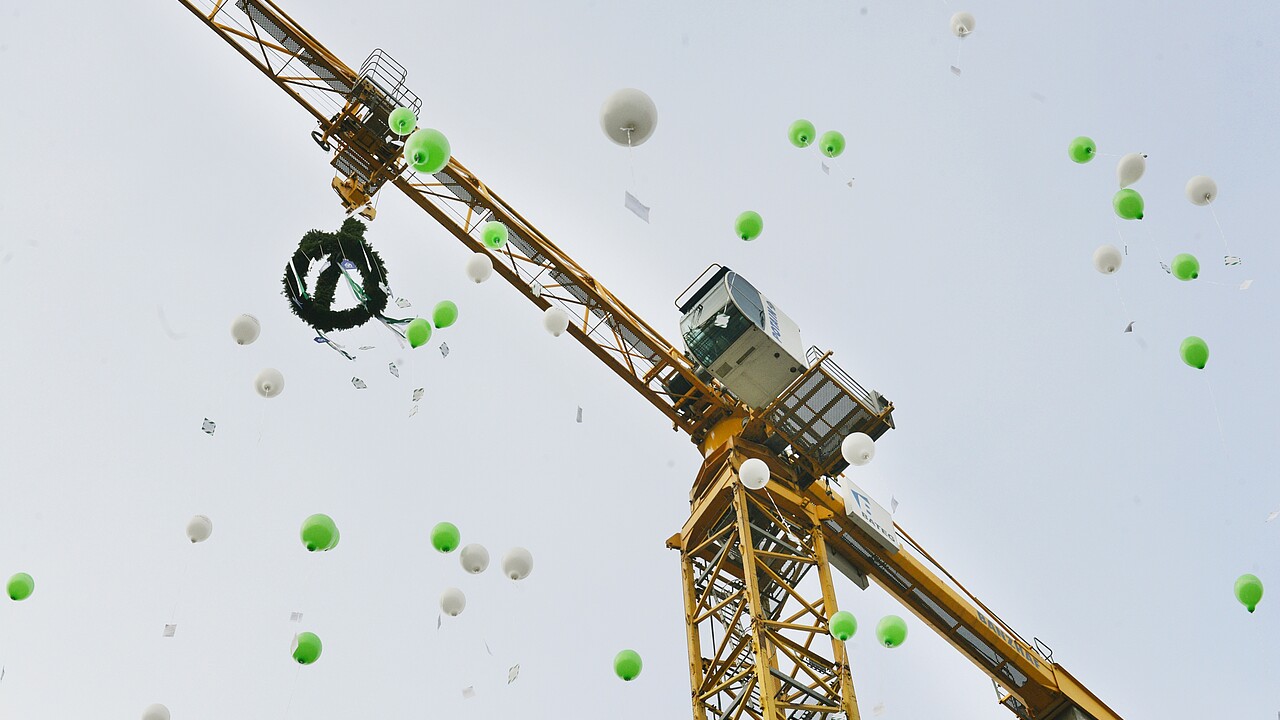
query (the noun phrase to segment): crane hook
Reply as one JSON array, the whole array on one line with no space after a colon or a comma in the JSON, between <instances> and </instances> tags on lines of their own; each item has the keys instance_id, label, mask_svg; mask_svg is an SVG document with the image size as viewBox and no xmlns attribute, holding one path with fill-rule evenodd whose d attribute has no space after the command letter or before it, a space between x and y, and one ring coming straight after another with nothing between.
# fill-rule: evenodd
<instances>
[{"instance_id":1,"label":"crane hook","mask_svg":"<svg viewBox=\"0 0 1280 720\"><path fill-rule=\"evenodd\" d=\"M311 134L312 138L321 149L326 152L330 152L332 148L327 141L322 133L318 130L314 130Z\"/></svg>"}]
</instances>

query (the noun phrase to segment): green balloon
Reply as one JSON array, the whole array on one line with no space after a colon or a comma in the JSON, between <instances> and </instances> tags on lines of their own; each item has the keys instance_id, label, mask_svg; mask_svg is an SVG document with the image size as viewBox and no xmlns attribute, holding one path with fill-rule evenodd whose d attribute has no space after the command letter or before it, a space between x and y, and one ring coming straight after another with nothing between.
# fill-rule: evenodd
<instances>
[{"instance_id":1,"label":"green balloon","mask_svg":"<svg viewBox=\"0 0 1280 720\"><path fill-rule=\"evenodd\" d=\"M1082 164L1090 161L1096 156L1096 145L1092 139L1084 136L1080 136L1072 140L1068 148L1069 156L1074 162Z\"/></svg>"},{"instance_id":2,"label":"green balloon","mask_svg":"<svg viewBox=\"0 0 1280 720\"><path fill-rule=\"evenodd\" d=\"M1204 369L1207 363L1209 356L1209 350L1205 341L1199 337L1195 336L1189 336L1182 341L1180 348L1180 353L1183 360L1186 364L1194 368L1200 369Z\"/></svg>"},{"instance_id":3,"label":"green balloon","mask_svg":"<svg viewBox=\"0 0 1280 720\"><path fill-rule=\"evenodd\" d=\"M315 514L305 519L301 531L301 539L307 550L311 552L332 550L337 545L339 537L337 527L332 518L324 514Z\"/></svg>"},{"instance_id":4,"label":"green balloon","mask_svg":"<svg viewBox=\"0 0 1280 720\"><path fill-rule=\"evenodd\" d=\"M405 143L404 154L406 161L414 171L427 174L437 173L446 167L451 155L451 148L449 142L445 136L436 129L427 128L418 130L411 135Z\"/></svg>"},{"instance_id":5,"label":"green balloon","mask_svg":"<svg viewBox=\"0 0 1280 720\"><path fill-rule=\"evenodd\" d=\"M1251 574L1243 574L1236 580L1234 590L1237 600L1247 608L1248 612L1253 613L1263 594L1263 585L1259 578Z\"/></svg>"},{"instance_id":6,"label":"green balloon","mask_svg":"<svg viewBox=\"0 0 1280 720\"><path fill-rule=\"evenodd\" d=\"M813 143L816 133L816 129L812 123L804 119L799 119L792 123L788 130L788 134L790 141L795 147L802 148L806 147Z\"/></svg>"},{"instance_id":7,"label":"green balloon","mask_svg":"<svg viewBox=\"0 0 1280 720\"><path fill-rule=\"evenodd\" d=\"M1139 220L1143 219L1144 203L1143 198L1137 191L1130 188L1126 188L1117 192L1113 198L1113 206L1117 215L1123 219L1130 220L1135 219Z\"/></svg>"},{"instance_id":8,"label":"green balloon","mask_svg":"<svg viewBox=\"0 0 1280 720\"><path fill-rule=\"evenodd\" d=\"M7 590L11 599L15 601L21 601L30 597L34 590L34 580L28 573L19 573L12 576L8 581Z\"/></svg>"},{"instance_id":9,"label":"green balloon","mask_svg":"<svg viewBox=\"0 0 1280 720\"><path fill-rule=\"evenodd\" d=\"M846 145L845 137L840 133L836 131L828 131L823 134L819 140L819 147L823 154L833 159L843 153Z\"/></svg>"},{"instance_id":10,"label":"green balloon","mask_svg":"<svg viewBox=\"0 0 1280 720\"><path fill-rule=\"evenodd\" d=\"M876 635L879 642L886 648L894 648L900 646L906 639L908 630L906 622L901 617L894 615L889 615L880 620L876 628Z\"/></svg>"},{"instance_id":11,"label":"green balloon","mask_svg":"<svg viewBox=\"0 0 1280 720\"><path fill-rule=\"evenodd\" d=\"M753 240L761 234L763 229L763 219L759 214L753 211L745 211L738 216L735 222L735 232L739 238L745 241Z\"/></svg>"},{"instance_id":12,"label":"green balloon","mask_svg":"<svg viewBox=\"0 0 1280 720\"><path fill-rule=\"evenodd\" d=\"M440 522L432 530L430 536L431 543L434 548L440 552L445 553L449 553L458 548L460 544L460 532L458 528L451 523L445 522Z\"/></svg>"},{"instance_id":13,"label":"green balloon","mask_svg":"<svg viewBox=\"0 0 1280 720\"><path fill-rule=\"evenodd\" d=\"M391 130L398 135L402 136L410 134L414 129L417 123L417 119L413 111L406 107L396 107L390 114L388 120L388 125Z\"/></svg>"},{"instance_id":14,"label":"green balloon","mask_svg":"<svg viewBox=\"0 0 1280 720\"><path fill-rule=\"evenodd\" d=\"M437 303L433 310L432 316L434 325L438 329L446 328L455 323L458 316L458 309L455 303L446 300Z\"/></svg>"},{"instance_id":15,"label":"green balloon","mask_svg":"<svg viewBox=\"0 0 1280 720\"><path fill-rule=\"evenodd\" d=\"M508 231L505 225L497 221L489 221L482 226L481 235L482 241L486 247L496 250L504 246L508 239Z\"/></svg>"},{"instance_id":16,"label":"green balloon","mask_svg":"<svg viewBox=\"0 0 1280 720\"><path fill-rule=\"evenodd\" d=\"M1174 257L1171 267L1172 274L1178 279L1185 281L1197 279L1200 266L1196 257L1187 253L1181 253Z\"/></svg>"},{"instance_id":17,"label":"green balloon","mask_svg":"<svg viewBox=\"0 0 1280 720\"><path fill-rule=\"evenodd\" d=\"M292 655L299 664L306 665L312 664L318 660L322 652L322 644L320 638L313 633L305 632L297 634Z\"/></svg>"},{"instance_id":18,"label":"green balloon","mask_svg":"<svg viewBox=\"0 0 1280 720\"><path fill-rule=\"evenodd\" d=\"M641 673L642 667L642 661L640 656L636 651L629 649L624 649L615 656L614 663L614 669L617 676L624 681L630 681L636 678Z\"/></svg>"},{"instance_id":19,"label":"green balloon","mask_svg":"<svg viewBox=\"0 0 1280 720\"><path fill-rule=\"evenodd\" d=\"M857 629L857 622L855 617L850 613L846 611L839 611L831 617L830 624L830 632L837 639L841 641L846 641L853 637Z\"/></svg>"},{"instance_id":20,"label":"green balloon","mask_svg":"<svg viewBox=\"0 0 1280 720\"><path fill-rule=\"evenodd\" d=\"M407 325L406 336L412 348L416 348L426 344L430 339L432 332L432 324L425 319L421 318L416 318Z\"/></svg>"}]
</instances>

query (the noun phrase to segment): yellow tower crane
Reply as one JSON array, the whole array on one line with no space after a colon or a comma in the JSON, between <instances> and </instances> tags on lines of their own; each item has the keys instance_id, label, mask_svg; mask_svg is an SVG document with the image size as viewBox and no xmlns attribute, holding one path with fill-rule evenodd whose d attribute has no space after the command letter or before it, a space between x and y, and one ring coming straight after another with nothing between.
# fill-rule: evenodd
<instances>
[{"instance_id":1,"label":"yellow tower crane","mask_svg":"<svg viewBox=\"0 0 1280 720\"><path fill-rule=\"evenodd\" d=\"M872 578L991 678L1000 703L1026 720L1120 720L1119 716L1064 669L1039 640L1030 644L948 574L875 502L843 476L842 438L859 431L877 439L893 427L891 402L845 375L826 352L803 348L794 323L746 280L724 267L712 266L677 299L686 353L678 350L454 158L434 176L422 177L405 166L402 145L386 124L390 110L402 105L418 112L421 103L406 85L406 70L379 49L357 71L348 67L271 0L178 0L314 117L319 127L311 136L331 157L336 176L332 184L346 210L373 219L372 197L391 182L473 252L491 253L497 273L540 308L559 306L571 315L570 334L691 437L705 459L690 492L690 519L666 543L681 555L694 720L858 720L860 716L844 644L830 635L829 618L837 611L832 568L865 589ZM752 457L767 463L774 481L767 496L749 491L738 480L738 467ZM479 226L493 219L507 225L510 240L501 250L488 250L479 240ZM817 590L802 591L801 581L816 574Z\"/></svg>"}]
</instances>

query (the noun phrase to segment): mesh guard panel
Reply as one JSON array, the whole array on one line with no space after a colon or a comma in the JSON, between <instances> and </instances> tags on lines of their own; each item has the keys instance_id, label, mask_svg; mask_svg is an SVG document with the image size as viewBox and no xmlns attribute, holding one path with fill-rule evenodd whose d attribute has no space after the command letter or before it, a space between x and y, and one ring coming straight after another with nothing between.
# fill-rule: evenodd
<instances>
[{"instance_id":1,"label":"mesh guard panel","mask_svg":"<svg viewBox=\"0 0 1280 720\"><path fill-rule=\"evenodd\" d=\"M348 82L337 76L328 68L312 57L294 37L292 33L276 24L253 0L237 0L236 6L247 15L252 23L263 30L280 45L290 51L320 79L336 91L345 95L351 92L352 88Z\"/></svg>"}]
</instances>

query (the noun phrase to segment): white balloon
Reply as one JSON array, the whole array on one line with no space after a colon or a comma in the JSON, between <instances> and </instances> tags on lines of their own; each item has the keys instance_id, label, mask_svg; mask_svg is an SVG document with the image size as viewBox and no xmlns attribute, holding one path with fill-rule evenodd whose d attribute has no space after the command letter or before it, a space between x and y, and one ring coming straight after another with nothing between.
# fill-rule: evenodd
<instances>
[{"instance_id":1,"label":"white balloon","mask_svg":"<svg viewBox=\"0 0 1280 720\"><path fill-rule=\"evenodd\" d=\"M465 268L466 276L477 284L485 282L492 275L493 269L493 264L490 255L486 253L474 253L472 257L468 259Z\"/></svg>"},{"instance_id":2,"label":"white balloon","mask_svg":"<svg viewBox=\"0 0 1280 720\"><path fill-rule=\"evenodd\" d=\"M532 554L526 549L518 547L511 550L504 556L502 564L504 575L513 580L521 580L527 577L532 572L533 563Z\"/></svg>"},{"instance_id":3,"label":"white balloon","mask_svg":"<svg viewBox=\"0 0 1280 720\"><path fill-rule=\"evenodd\" d=\"M973 32L976 25L976 20L972 13L966 12L957 12L951 17L950 24L952 33L958 37L962 38Z\"/></svg>"},{"instance_id":4,"label":"white balloon","mask_svg":"<svg viewBox=\"0 0 1280 720\"><path fill-rule=\"evenodd\" d=\"M189 538L192 543L197 543L205 541L210 537L213 530L213 524L208 516L200 515L193 516L187 526L186 531Z\"/></svg>"},{"instance_id":5,"label":"white balloon","mask_svg":"<svg viewBox=\"0 0 1280 720\"><path fill-rule=\"evenodd\" d=\"M1093 256L1093 263L1096 269L1101 273L1109 275L1115 273L1121 266L1123 258L1121 251L1113 245L1108 245L1104 244L1097 248Z\"/></svg>"},{"instance_id":6,"label":"white balloon","mask_svg":"<svg viewBox=\"0 0 1280 720\"><path fill-rule=\"evenodd\" d=\"M246 345L251 344L260 336L260 324L257 318L248 314L242 314L233 321L231 328L231 333L234 340L240 345Z\"/></svg>"},{"instance_id":7,"label":"white balloon","mask_svg":"<svg viewBox=\"0 0 1280 720\"><path fill-rule=\"evenodd\" d=\"M762 460L755 458L751 458L744 461L741 465L738 472L742 484L750 490L758 490L764 488L770 480L770 471L768 465Z\"/></svg>"},{"instance_id":8,"label":"white balloon","mask_svg":"<svg viewBox=\"0 0 1280 720\"><path fill-rule=\"evenodd\" d=\"M462 566L468 573L477 574L484 572L487 568L490 560L488 550L482 545L473 543L463 547L460 552L460 562Z\"/></svg>"},{"instance_id":9,"label":"white balloon","mask_svg":"<svg viewBox=\"0 0 1280 720\"><path fill-rule=\"evenodd\" d=\"M1186 183L1185 192L1188 200L1194 204L1202 206L1210 204L1217 197L1217 185L1210 177L1201 175L1193 177Z\"/></svg>"},{"instance_id":10,"label":"white balloon","mask_svg":"<svg viewBox=\"0 0 1280 720\"><path fill-rule=\"evenodd\" d=\"M545 330L557 338L568 329L569 323L569 315L562 309L554 306L548 308L544 314L543 323Z\"/></svg>"},{"instance_id":11,"label":"white balloon","mask_svg":"<svg viewBox=\"0 0 1280 720\"><path fill-rule=\"evenodd\" d=\"M440 598L440 605L441 609L445 614L456 617L464 611L466 604L466 600L465 596L461 590L456 588L448 588L442 594Z\"/></svg>"},{"instance_id":12,"label":"white balloon","mask_svg":"<svg viewBox=\"0 0 1280 720\"><path fill-rule=\"evenodd\" d=\"M145 709L142 716L142 720L171 720L170 712L167 707L162 704L153 704Z\"/></svg>"},{"instance_id":13,"label":"white balloon","mask_svg":"<svg viewBox=\"0 0 1280 720\"><path fill-rule=\"evenodd\" d=\"M867 434L860 432L855 432L845 438L841 447L843 457L850 465L859 466L867 465L875 456L875 443Z\"/></svg>"},{"instance_id":14,"label":"white balloon","mask_svg":"<svg viewBox=\"0 0 1280 720\"><path fill-rule=\"evenodd\" d=\"M261 371L255 379L255 388L260 395L266 398L273 398L277 396L282 392L284 385L284 379L282 374L279 370L272 368L268 368Z\"/></svg>"},{"instance_id":15,"label":"white balloon","mask_svg":"<svg viewBox=\"0 0 1280 720\"><path fill-rule=\"evenodd\" d=\"M1116 169L1118 183L1120 188L1124 188L1135 183L1143 176L1146 166L1146 155L1139 153L1128 153L1121 158Z\"/></svg>"},{"instance_id":16,"label":"white balloon","mask_svg":"<svg viewBox=\"0 0 1280 720\"><path fill-rule=\"evenodd\" d=\"M640 90L629 88L617 91L606 100L601 109L600 116L601 127L609 138L617 144L625 146L637 146L642 144L653 134L657 120L657 112L655 104L649 96Z\"/></svg>"}]
</instances>

